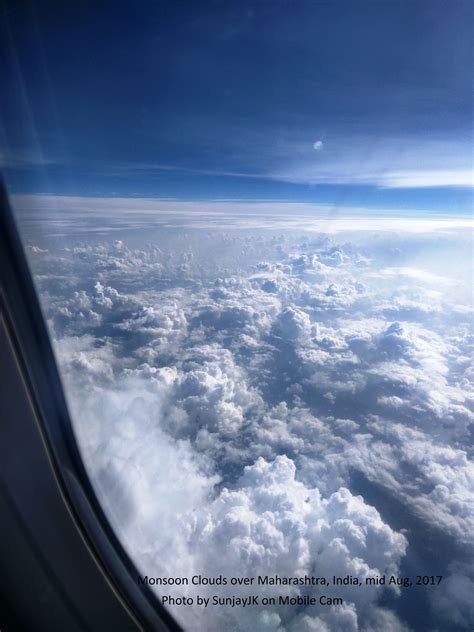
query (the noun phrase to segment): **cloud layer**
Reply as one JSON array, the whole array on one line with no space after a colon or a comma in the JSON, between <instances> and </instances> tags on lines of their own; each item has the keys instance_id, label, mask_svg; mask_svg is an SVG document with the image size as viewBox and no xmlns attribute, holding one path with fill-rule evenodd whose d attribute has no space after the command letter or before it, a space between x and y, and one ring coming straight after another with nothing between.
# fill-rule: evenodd
<instances>
[{"instance_id":1,"label":"cloud layer","mask_svg":"<svg viewBox=\"0 0 474 632\"><path fill-rule=\"evenodd\" d=\"M472 543L474 471L470 460L473 419L472 305L468 290L471 271L447 253L468 253L469 240L460 233L344 233L333 239L316 233L243 230L194 229L192 219L187 229L117 235L120 239L54 240L30 246L29 253L43 299L84 459L114 525L144 572L156 575L228 574L355 575L413 572L446 575L446 581L429 597L428 626L438 619L466 630L473 619L468 594L472 579L465 563ZM214 608L200 622L202 630L335 630L418 629L410 600L404 592L379 589L344 589L344 606L300 610L285 608L232 613ZM453 554L428 568L410 566L412 559L428 560L429 546L419 535L424 529ZM180 609L174 613L188 623L203 614ZM391 507L403 508L394 516Z\"/></svg>"}]
</instances>

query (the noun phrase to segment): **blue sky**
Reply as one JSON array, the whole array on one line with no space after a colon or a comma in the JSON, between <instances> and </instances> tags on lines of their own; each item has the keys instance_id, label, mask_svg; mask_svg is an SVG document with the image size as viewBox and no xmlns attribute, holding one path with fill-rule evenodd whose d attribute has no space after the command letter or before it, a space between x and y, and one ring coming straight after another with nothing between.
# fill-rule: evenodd
<instances>
[{"instance_id":1,"label":"blue sky","mask_svg":"<svg viewBox=\"0 0 474 632\"><path fill-rule=\"evenodd\" d=\"M109 4L43 2L22 7L7 3L2 38L6 44L1 102L1 164L11 191L68 195L168 197L182 199L267 199L322 202L342 206L413 208L460 212L472 209L473 82L472 77L472 3L461 0L450 2L431 0L355 2L116 2Z\"/></svg>"}]
</instances>

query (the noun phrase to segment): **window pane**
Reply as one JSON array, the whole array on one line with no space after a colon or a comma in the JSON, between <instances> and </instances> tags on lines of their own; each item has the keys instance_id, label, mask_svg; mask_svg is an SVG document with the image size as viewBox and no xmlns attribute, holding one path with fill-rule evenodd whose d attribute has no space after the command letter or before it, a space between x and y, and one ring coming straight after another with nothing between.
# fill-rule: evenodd
<instances>
[{"instance_id":1,"label":"window pane","mask_svg":"<svg viewBox=\"0 0 474 632\"><path fill-rule=\"evenodd\" d=\"M109 520L135 562L142 579L147 577L174 616L189 630L472 630L472 502L472 83L471 74L472 4L460 1L452 4L415 2L188 3L119 3L106 9L80 4L59 9L47 1L33 10L7 8L6 90L2 106L3 170L49 328L82 457Z\"/></svg>"}]
</instances>

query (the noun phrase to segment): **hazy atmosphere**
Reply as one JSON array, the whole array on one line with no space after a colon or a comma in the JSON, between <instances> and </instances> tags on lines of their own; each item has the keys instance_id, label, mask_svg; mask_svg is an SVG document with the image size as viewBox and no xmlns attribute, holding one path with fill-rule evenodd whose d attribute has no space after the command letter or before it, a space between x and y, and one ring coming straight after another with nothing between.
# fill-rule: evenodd
<instances>
[{"instance_id":1,"label":"hazy atmosphere","mask_svg":"<svg viewBox=\"0 0 474 632\"><path fill-rule=\"evenodd\" d=\"M104 209L84 222L84 210L77 215L78 200L69 200L71 208L44 223L40 241L35 219L23 223L37 237L27 245L61 368L82 453L107 513L143 573L162 576L279 574L289 576L411 574L444 575L443 583L435 589L343 588L344 605L330 608L174 609L175 615L192 629L198 616L201 630L383 630L469 629L472 619L473 468L470 462L473 414L472 365L471 238L468 221L394 218L346 217L330 222L309 216L253 214L251 219L223 212L206 215L183 206L182 213L160 212L160 203L150 201L136 202L130 227L118 209L105 229ZM229 593L229 588L172 588L173 594ZM341 595L341 587L331 587L328 594ZM287 594L305 593L292 585ZM233 594L249 592L243 587L231 590Z\"/></svg>"}]
</instances>

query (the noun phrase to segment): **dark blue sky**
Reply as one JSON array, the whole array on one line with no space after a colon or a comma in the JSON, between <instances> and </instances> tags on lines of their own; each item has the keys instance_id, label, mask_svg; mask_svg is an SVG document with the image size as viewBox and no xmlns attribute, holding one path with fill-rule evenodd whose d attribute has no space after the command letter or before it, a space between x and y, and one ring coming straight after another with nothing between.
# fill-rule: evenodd
<instances>
[{"instance_id":1,"label":"dark blue sky","mask_svg":"<svg viewBox=\"0 0 474 632\"><path fill-rule=\"evenodd\" d=\"M1 113L1 160L10 188L15 191L83 195L120 195L172 197L188 199L221 198L314 200L339 205L362 205L463 211L472 205L473 78L472 74L473 3L431 0L354 2L140 2L136 2L12 3L1 5L4 13Z\"/></svg>"}]
</instances>

